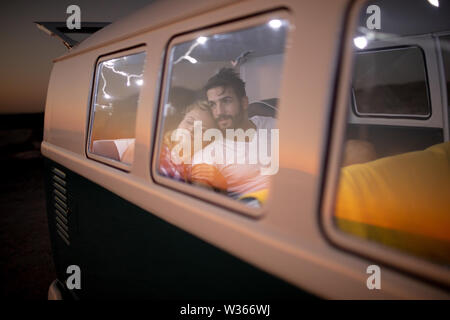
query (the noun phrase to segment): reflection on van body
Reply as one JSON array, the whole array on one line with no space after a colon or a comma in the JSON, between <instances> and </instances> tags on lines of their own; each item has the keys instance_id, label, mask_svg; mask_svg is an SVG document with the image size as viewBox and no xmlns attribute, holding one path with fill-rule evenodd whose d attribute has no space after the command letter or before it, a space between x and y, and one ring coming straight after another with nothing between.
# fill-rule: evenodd
<instances>
[{"instance_id":1,"label":"reflection on van body","mask_svg":"<svg viewBox=\"0 0 450 320\"><path fill-rule=\"evenodd\" d=\"M46 158L47 209L58 282L51 290L61 290L66 298L120 297L166 299L293 299L318 297L333 298L449 298L450 237L450 157L448 88L450 81L449 9L444 3L437 11L424 1L408 1L409 11L400 10L405 1L375 1L383 15L381 29L367 30L367 5L364 1L332 0L319 2L282 0L266 1L223 1L213 2L161 1L107 27L55 61L49 85L42 152ZM79 265L82 276L82 288L70 290L65 285L68 265ZM382 290L370 290L366 285L368 265L380 265ZM413 20L419 14L423 23L411 25ZM353 38L365 38L354 46Z\"/></svg>"}]
</instances>

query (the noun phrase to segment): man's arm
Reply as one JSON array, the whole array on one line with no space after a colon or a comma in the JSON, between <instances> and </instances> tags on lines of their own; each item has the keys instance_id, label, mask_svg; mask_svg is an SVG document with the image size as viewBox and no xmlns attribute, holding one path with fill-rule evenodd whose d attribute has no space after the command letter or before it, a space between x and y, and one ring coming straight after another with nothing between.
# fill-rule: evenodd
<instances>
[{"instance_id":1,"label":"man's arm","mask_svg":"<svg viewBox=\"0 0 450 320\"><path fill-rule=\"evenodd\" d=\"M204 159L203 154L204 152L208 152L208 148L212 148L212 145L210 145L205 148L197 152L193 157L192 163L191 178L191 182L198 183L202 185L226 191L227 189L227 184L226 180L218 168L214 164L210 163L206 163L202 160Z\"/></svg>"},{"instance_id":2,"label":"man's arm","mask_svg":"<svg viewBox=\"0 0 450 320\"><path fill-rule=\"evenodd\" d=\"M193 165L191 177L192 182L196 182L198 183L205 184L208 186L218 189L226 191L227 189L227 181L218 169L213 165L203 163L194 165Z\"/></svg>"}]
</instances>

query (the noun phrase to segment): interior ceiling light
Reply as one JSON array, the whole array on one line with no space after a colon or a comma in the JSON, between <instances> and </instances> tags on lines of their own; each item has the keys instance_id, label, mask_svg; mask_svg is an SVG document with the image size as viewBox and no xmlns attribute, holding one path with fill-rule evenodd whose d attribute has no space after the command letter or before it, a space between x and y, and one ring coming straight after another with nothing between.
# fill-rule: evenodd
<instances>
[{"instance_id":1,"label":"interior ceiling light","mask_svg":"<svg viewBox=\"0 0 450 320\"><path fill-rule=\"evenodd\" d=\"M280 28L282 25L282 21L278 19L272 19L274 20L270 20L269 23L268 23L271 28L276 29Z\"/></svg>"},{"instance_id":2,"label":"interior ceiling light","mask_svg":"<svg viewBox=\"0 0 450 320\"><path fill-rule=\"evenodd\" d=\"M201 36L195 40L200 44L202 44L206 43L207 39L206 37L202 36Z\"/></svg>"},{"instance_id":3,"label":"interior ceiling light","mask_svg":"<svg viewBox=\"0 0 450 320\"><path fill-rule=\"evenodd\" d=\"M428 0L428 2L432 5L436 7L439 7L439 0Z\"/></svg>"},{"instance_id":4,"label":"interior ceiling light","mask_svg":"<svg viewBox=\"0 0 450 320\"><path fill-rule=\"evenodd\" d=\"M368 43L367 38L363 36L358 36L360 37L355 37L353 41L355 46L360 49L364 49L367 45Z\"/></svg>"}]
</instances>

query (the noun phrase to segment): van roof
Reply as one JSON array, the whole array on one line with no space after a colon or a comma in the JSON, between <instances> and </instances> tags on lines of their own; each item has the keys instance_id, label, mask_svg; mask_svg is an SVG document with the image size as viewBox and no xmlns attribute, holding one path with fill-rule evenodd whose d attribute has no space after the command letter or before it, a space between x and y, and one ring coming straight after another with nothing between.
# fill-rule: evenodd
<instances>
[{"instance_id":1,"label":"van roof","mask_svg":"<svg viewBox=\"0 0 450 320\"><path fill-rule=\"evenodd\" d=\"M125 39L150 30L161 27L186 18L237 2L243 0L216 0L214 1L206 0L184 1L170 0L156 0L150 4L125 17L118 20L95 33L68 52L54 60L54 62L74 56L92 49L106 45L114 41Z\"/></svg>"}]
</instances>

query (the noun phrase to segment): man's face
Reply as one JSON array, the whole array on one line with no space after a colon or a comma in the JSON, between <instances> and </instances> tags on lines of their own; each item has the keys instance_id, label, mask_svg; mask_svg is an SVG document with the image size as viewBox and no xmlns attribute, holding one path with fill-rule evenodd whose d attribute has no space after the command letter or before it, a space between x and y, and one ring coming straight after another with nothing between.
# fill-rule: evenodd
<instances>
[{"instance_id":1,"label":"man's face","mask_svg":"<svg viewBox=\"0 0 450 320\"><path fill-rule=\"evenodd\" d=\"M223 130L233 128L238 128L241 124L243 120L246 97L240 100L234 92L233 88L229 87L216 87L208 90L206 94L211 110L213 117L216 121L219 129Z\"/></svg>"}]
</instances>

